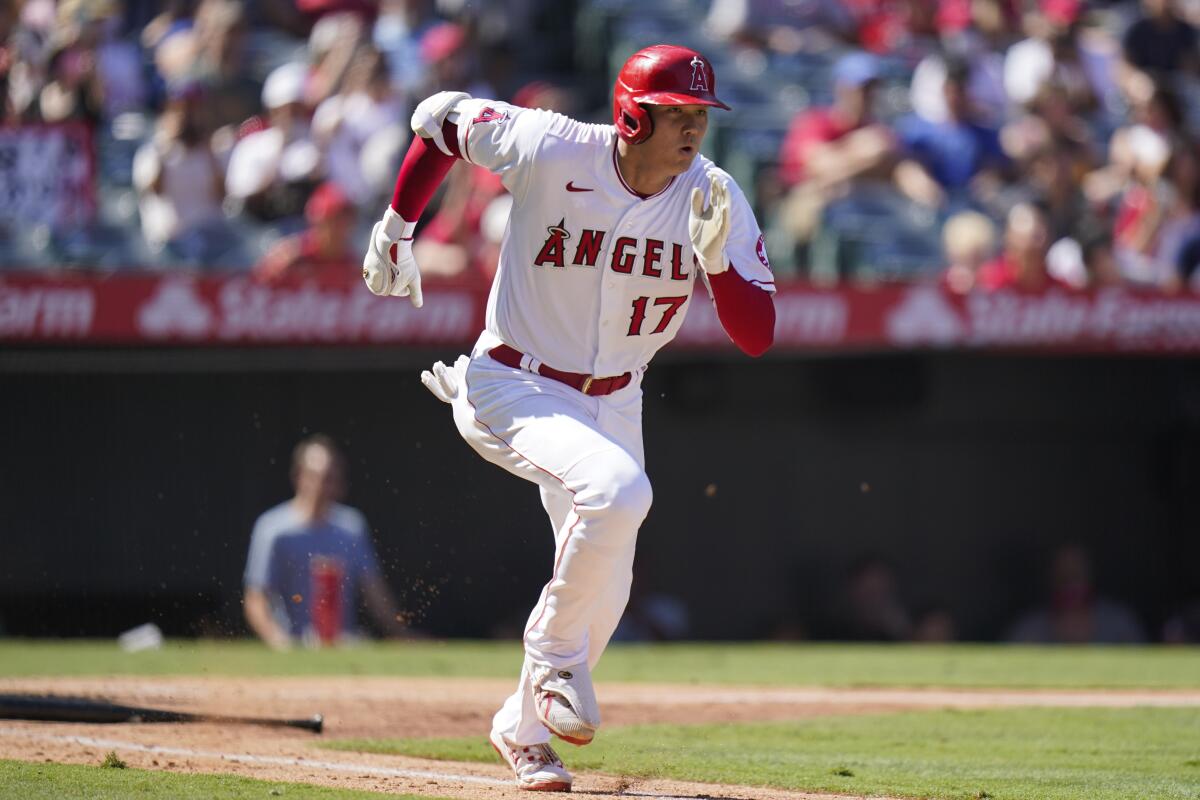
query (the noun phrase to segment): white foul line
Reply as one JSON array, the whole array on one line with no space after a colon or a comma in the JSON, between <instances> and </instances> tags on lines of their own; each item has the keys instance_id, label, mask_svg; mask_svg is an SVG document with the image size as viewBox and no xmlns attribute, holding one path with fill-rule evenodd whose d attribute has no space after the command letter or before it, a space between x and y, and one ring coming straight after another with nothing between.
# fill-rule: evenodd
<instances>
[{"instance_id":1,"label":"white foul line","mask_svg":"<svg viewBox=\"0 0 1200 800\"><path fill-rule=\"evenodd\" d=\"M0 736L50 742L71 743L92 747L185 757L217 759L238 763L309 767L339 772L365 774L384 777L400 777L418 779L429 779L496 786L513 786L513 781L485 777L420 770L356 764L343 762L312 760L306 758L244 754L235 754L185 748L144 745L126 741L79 736L48 734L36 734L19 730L0 728Z\"/></svg>"},{"instance_id":2,"label":"white foul line","mask_svg":"<svg viewBox=\"0 0 1200 800\"><path fill-rule=\"evenodd\" d=\"M427 779L501 787L514 787L514 781L478 776L340 762L311 760L297 757L267 756L248 754L234 754L186 748L145 745L119 740L90 737L39 733L0 727L0 737L20 738L32 741L65 743L116 750L129 750L143 753L198 758L209 758L237 763L308 767L346 773L368 774L380 777L398 777L416 779ZM658 800L712 800L712 794L683 795L679 794L664 794L627 788L611 793L615 795L651 798ZM831 799L853 800L850 796L832 795L820 795ZM803 797L812 797L806 793Z\"/></svg>"}]
</instances>

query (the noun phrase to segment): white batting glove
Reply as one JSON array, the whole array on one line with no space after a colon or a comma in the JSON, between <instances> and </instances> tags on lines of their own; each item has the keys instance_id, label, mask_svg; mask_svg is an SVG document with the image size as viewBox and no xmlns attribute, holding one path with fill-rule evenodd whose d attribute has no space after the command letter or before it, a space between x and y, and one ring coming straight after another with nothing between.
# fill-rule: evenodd
<instances>
[{"instance_id":1,"label":"white batting glove","mask_svg":"<svg viewBox=\"0 0 1200 800\"><path fill-rule=\"evenodd\" d=\"M457 118L453 111L454 107L462 100L471 98L469 94L462 92L443 91L434 94L419 103L414 110L411 120L411 127L416 134L427 139L432 139L442 152L450 156L454 155L446 144L442 131L443 122L448 118L453 122L457 122Z\"/></svg>"},{"instance_id":2,"label":"white batting glove","mask_svg":"<svg viewBox=\"0 0 1200 800\"><path fill-rule=\"evenodd\" d=\"M721 274L730 267L724 251L730 228L729 203L729 191L724 181L713 174L710 185L710 203L706 209L702 190L698 187L692 189L688 228L694 252L702 268L709 274Z\"/></svg>"},{"instance_id":3,"label":"white batting glove","mask_svg":"<svg viewBox=\"0 0 1200 800\"><path fill-rule=\"evenodd\" d=\"M421 373L421 380L424 386L436 397L443 402L450 403L457 397L459 389L458 375L453 369L449 368L442 362L438 360L432 367L432 371L426 370Z\"/></svg>"},{"instance_id":4,"label":"white batting glove","mask_svg":"<svg viewBox=\"0 0 1200 800\"><path fill-rule=\"evenodd\" d=\"M373 227L370 244L363 263L363 278L372 293L382 296L410 297L413 307L420 308L423 303L419 268L412 253L412 240L415 223L406 221L389 205L382 220Z\"/></svg>"}]
</instances>

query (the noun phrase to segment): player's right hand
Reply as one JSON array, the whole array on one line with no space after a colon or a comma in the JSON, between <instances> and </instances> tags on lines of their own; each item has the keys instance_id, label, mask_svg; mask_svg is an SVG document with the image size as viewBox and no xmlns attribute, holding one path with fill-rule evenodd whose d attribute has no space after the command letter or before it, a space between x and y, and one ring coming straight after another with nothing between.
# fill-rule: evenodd
<instances>
[{"instance_id":1,"label":"player's right hand","mask_svg":"<svg viewBox=\"0 0 1200 800\"><path fill-rule=\"evenodd\" d=\"M421 308L423 301L419 269L412 252L412 241L415 223L406 221L389 205L382 220L375 225L371 234L371 239L363 264L363 278L372 293L383 296L409 297L414 307Z\"/></svg>"}]
</instances>

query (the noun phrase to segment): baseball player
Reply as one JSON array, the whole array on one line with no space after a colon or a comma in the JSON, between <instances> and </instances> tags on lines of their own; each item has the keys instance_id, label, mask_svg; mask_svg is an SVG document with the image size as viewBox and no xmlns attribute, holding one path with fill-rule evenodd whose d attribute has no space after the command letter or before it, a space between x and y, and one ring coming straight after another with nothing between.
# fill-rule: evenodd
<instances>
[{"instance_id":1,"label":"baseball player","mask_svg":"<svg viewBox=\"0 0 1200 800\"><path fill-rule=\"evenodd\" d=\"M613 125L585 124L554 113L443 91L419 103L413 115L414 141L399 172L393 202L373 231L362 274L374 294L409 297L416 308L422 304L420 274L411 252L414 222L456 158L498 173L514 201L486 311L486 326L469 356L422 373L423 384L450 406L460 435L485 459L537 484L555 535L554 570L529 618L524 637L525 658L518 686L494 717L490 740L524 789L568 791L573 779L548 743L551 733L574 745L591 742L601 721L590 676L629 599L636 534L652 502L641 435L641 383L648 361L677 334L691 300L697 274L705 282L727 334L746 354L760 355L773 343L774 285L759 227L743 194L731 177L699 153L712 107L729 108L716 97L713 67L701 54L682 46L656 45L633 54L621 70L614 89Z\"/></svg>"}]
</instances>

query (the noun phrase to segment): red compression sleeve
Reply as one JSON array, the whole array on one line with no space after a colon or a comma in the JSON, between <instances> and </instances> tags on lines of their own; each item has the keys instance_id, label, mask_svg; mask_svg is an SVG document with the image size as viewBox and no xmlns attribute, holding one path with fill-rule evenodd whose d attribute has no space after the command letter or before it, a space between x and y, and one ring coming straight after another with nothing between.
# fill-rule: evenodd
<instances>
[{"instance_id":1,"label":"red compression sleeve","mask_svg":"<svg viewBox=\"0 0 1200 800\"><path fill-rule=\"evenodd\" d=\"M757 357L763 354L773 343L775 320L775 312L771 294L744 279L731 265L725 272L708 276L720 322L734 343L746 354Z\"/></svg>"},{"instance_id":2,"label":"red compression sleeve","mask_svg":"<svg viewBox=\"0 0 1200 800\"><path fill-rule=\"evenodd\" d=\"M459 155L457 125L447 120L443 125L442 131L447 144L455 156L447 156L431 141L415 135L398 174L391 206L405 221L416 222Z\"/></svg>"}]
</instances>

